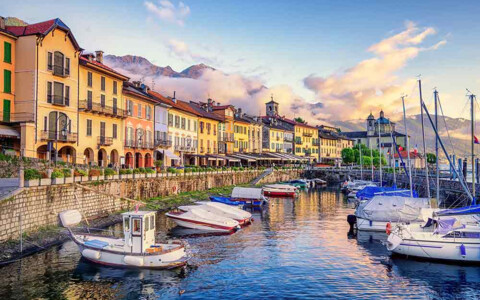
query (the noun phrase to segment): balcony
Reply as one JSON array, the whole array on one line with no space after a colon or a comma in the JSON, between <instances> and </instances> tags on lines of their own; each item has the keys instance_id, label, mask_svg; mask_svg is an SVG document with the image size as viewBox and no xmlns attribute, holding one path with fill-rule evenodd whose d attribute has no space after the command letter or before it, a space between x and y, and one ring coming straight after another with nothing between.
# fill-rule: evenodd
<instances>
[{"instance_id":1,"label":"balcony","mask_svg":"<svg viewBox=\"0 0 480 300\"><path fill-rule=\"evenodd\" d=\"M154 149L154 143L153 143L150 141L143 141L142 143L141 141L142 147L140 148L149 149Z\"/></svg>"},{"instance_id":2,"label":"balcony","mask_svg":"<svg viewBox=\"0 0 480 300\"><path fill-rule=\"evenodd\" d=\"M77 133L73 133L69 132L64 133L60 132L47 130L43 130L42 132L41 130L41 140L44 141L56 141L66 143L75 143L77 140Z\"/></svg>"},{"instance_id":3,"label":"balcony","mask_svg":"<svg viewBox=\"0 0 480 300\"><path fill-rule=\"evenodd\" d=\"M207 153L211 153L211 148L207 148Z\"/></svg>"},{"instance_id":4,"label":"balcony","mask_svg":"<svg viewBox=\"0 0 480 300\"><path fill-rule=\"evenodd\" d=\"M86 100L83 100L79 102L79 109L88 112L106 115L109 116L123 118L127 117L127 115L126 111L120 108L113 106L115 107L109 106L102 106L101 104Z\"/></svg>"},{"instance_id":5,"label":"balcony","mask_svg":"<svg viewBox=\"0 0 480 300\"><path fill-rule=\"evenodd\" d=\"M174 149L175 151L190 152L195 152L196 150L197 149L191 146L181 145L175 145Z\"/></svg>"},{"instance_id":6,"label":"balcony","mask_svg":"<svg viewBox=\"0 0 480 300\"><path fill-rule=\"evenodd\" d=\"M299 139L296 139L295 142L295 144L301 145L302 143L303 142Z\"/></svg>"},{"instance_id":7,"label":"balcony","mask_svg":"<svg viewBox=\"0 0 480 300\"><path fill-rule=\"evenodd\" d=\"M283 153L284 152L283 149L276 149L276 151L274 152L279 153Z\"/></svg>"},{"instance_id":8,"label":"balcony","mask_svg":"<svg viewBox=\"0 0 480 300\"><path fill-rule=\"evenodd\" d=\"M135 141L134 140L126 139L125 142L124 146L127 147L133 148L135 144Z\"/></svg>"},{"instance_id":9,"label":"balcony","mask_svg":"<svg viewBox=\"0 0 480 300\"><path fill-rule=\"evenodd\" d=\"M168 148L172 146L172 141L169 140L157 139L155 141L155 147L163 147Z\"/></svg>"},{"instance_id":10,"label":"balcony","mask_svg":"<svg viewBox=\"0 0 480 300\"><path fill-rule=\"evenodd\" d=\"M313 144L311 145L315 146L319 146L321 144L317 141L315 141L311 143Z\"/></svg>"},{"instance_id":11,"label":"balcony","mask_svg":"<svg viewBox=\"0 0 480 300\"><path fill-rule=\"evenodd\" d=\"M225 149L223 147L219 147L221 148L218 148L218 153L221 154L225 154Z\"/></svg>"},{"instance_id":12,"label":"balcony","mask_svg":"<svg viewBox=\"0 0 480 300\"><path fill-rule=\"evenodd\" d=\"M234 142L234 134L232 133L223 133L223 135L219 135L219 141L226 142Z\"/></svg>"},{"instance_id":13,"label":"balcony","mask_svg":"<svg viewBox=\"0 0 480 300\"><path fill-rule=\"evenodd\" d=\"M284 142L293 142L293 137L284 137Z\"/></svg>"},{"instance_id":14,"label":"balcony","mask_svg":"<svg viewBox=\"0 0 480 300\"><path fill-rule=\"evenodd\" d=\"M112 137L98 136L97 139L97 145L102 146L111 146L113 143L113 139Z\"/></svg>"},{"instance_id":15,"label":"balcony","mask_svg":"<svg viewBox=\"0 0 480 300\"><path fill-rule=\"evenodd\" d=\"M301 134L305 137L312 137L313 135L313 133L309 132L304 132Z\"/></svg>"}]
</instances>

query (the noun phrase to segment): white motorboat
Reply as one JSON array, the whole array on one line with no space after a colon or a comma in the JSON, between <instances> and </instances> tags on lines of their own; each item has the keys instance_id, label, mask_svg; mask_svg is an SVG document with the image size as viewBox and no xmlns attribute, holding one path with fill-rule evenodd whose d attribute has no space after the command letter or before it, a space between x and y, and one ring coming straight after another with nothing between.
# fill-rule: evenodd
<instances>
[{"instance_id":1,"label":"white motorboat","mask_svg":"<svg viewBox=\"0 0 480 300\"><path fill-rule=\"evenodd\" d=\"M166 216L173 220L177 225L188 228L203 230L213 232L232 232L240 228L239 222L233 219L216 215L200 207L189 208L188 211L173 211L166 213Z\"/></svg>"},{"instance_id":2,"label":"white motorboat","mask_svg":"<svg viewBox=\"0 0 480 300\"><path fill-rule=\"evenodd\" d=\"M123 224L124 238L111 237L86 233L73 233L71 227L80 223L82 219L80 212L76 210L68 210L60 213L59 215L62 225L67 228L73 241L77 244L81 253L82 257L90 261L104 265L123 267L156 268L160 269L165 268L173 268L185 265L187 261L187 256L184 243L180 241L171 241L167 243L155 243L155 216L156 212L149 211L127 212L122 214L123 218Z\"/></svg>"},{"instance_id":3,"label":"white motorboat","mask_svg":"<svg viewBox=\"0 0 480 300\"><path fill-rule=\"evenodd\" d=\"M221 203L216 202L204 201L200 201L195 203L199 205L195 205L181 206L177 208L183 211L187 211L193 209L200 208L218 216L229 218L236 220L242 226L251 223L252 218L252 214L239 208Z\"/></svg>"},{"instance_id":4,"label":"white motorboat","mask_svg":"<svg viewBox=\"0 0 480 300\"><path fill-rule=\"evenodd\" d=\"M298 191L297 187L291 185L283 184L269 184L271 185L266 185L263 187L263 191L264 195L271 196L276 197L274 196L283 197L294 197L297 195Z\"/></svg>"},{"instance_id":5,"label":"white motorboat","mask_svg":"<svg viewBox=\"0 0 480 300\"><path fill-rule=\"evenodd\" d=\"M430 201L426 198L415 198L396 196L374 196L371 200L361 201L355 212L357 228L358 230L377 231L385 232L387 223L392 222L396 223L409 222L423 222L425 215L431 215L432 211L430 207Z\"/></svg>"},{"instance_id":6,"label":"white motorboat","mask_svg":"<svg viewBox=\"0 0 480 300\"><path fill-rule=\"evenodd\" d=\"M463 217L459 218L450 216L446 217L440 217L430 218L426 224L398 224L392 227L388 237L387 242L387 249L394 253L399 254L427 259L469 262L480 262L480 227L478 221L473 218L470 222Z\"/></svg>"},{"instance_id":7,"label":"white motorboat","mask_svg":"<svg viewBox=\"0 0 480 300\"><path fill-rule=\"evenodd\" d=\"M316 186L323 186L327 185L327 181L317 178L313 179L313 182L314 180Z\"/></svg>"}]
</instances>

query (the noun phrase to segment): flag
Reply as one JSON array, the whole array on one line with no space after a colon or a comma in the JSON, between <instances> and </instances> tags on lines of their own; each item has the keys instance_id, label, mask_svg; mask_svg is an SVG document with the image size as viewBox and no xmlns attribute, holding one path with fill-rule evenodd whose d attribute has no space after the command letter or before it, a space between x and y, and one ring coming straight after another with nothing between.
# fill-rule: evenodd
<instances>
[{"instance_id":1,"label":"flag","mask_svg":"<svg viewBox=\"0 0 480 300\"><path fill-rule=\"evenodd\" d=\"M477 137L475 135L474 138L474 143L476 144L480 144L480 143Z\"/></svg>"},{"instance_id":2,"label":"flag","mask_svg":"<svg viewBox=\"0 0 480 300\"><path fill-rule=\"evenodd\" d=\"M403 151L403 147L402 146L398 146L399 151Z\"/></svg>"},{"instance_id":3,"label":"flag","mask_svg":"<svg viewBox=\"0 0 480 300\"><path fill-rule=\"evenodd\" d=\"M417 145L415 145L414 150L414 154L417 154L418 152Z\"/></svg>"}]
</instances>

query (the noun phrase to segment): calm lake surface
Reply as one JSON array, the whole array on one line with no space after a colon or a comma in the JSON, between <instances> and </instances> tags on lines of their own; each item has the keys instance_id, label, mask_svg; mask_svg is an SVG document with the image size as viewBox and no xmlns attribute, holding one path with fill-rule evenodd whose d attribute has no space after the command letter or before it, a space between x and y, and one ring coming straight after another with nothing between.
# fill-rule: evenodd
<instances>
[{"instance_id":1,"label":"calm lake surface","mask_svg":"<svg viewBox=\"0 0 480 300\"><path fill-rule=\"evenodd\" d=\"M216 298L225 299L337 298L350 299L471 299L480 298L480 267L459 266L392 258L382 244L386 234L361 234L354 238L348 238L346 216L354 211L341 193L335 189L304 191L298 199L271 199L268 207L261 212L254 212L255 223L234 234L223 236L185 236L190 245L192 257L189 268L170 271L158 271L112 268L95 265L82 260L75 244L69 241L59 246L29 257L0 269L0 299L212 299ZM157 227L162 235L176 236L186 234L161 214L158 219ZM178 291L185 291L181 296Z\"/></svg>"}]
</instances>

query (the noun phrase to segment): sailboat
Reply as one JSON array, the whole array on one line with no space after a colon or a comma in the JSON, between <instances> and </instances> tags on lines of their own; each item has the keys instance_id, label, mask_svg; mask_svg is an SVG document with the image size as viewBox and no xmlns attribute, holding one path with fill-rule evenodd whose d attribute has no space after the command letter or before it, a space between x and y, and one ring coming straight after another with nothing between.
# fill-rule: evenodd
<instances>
[{"instance_id":1,"label":"sailboat","mask_svg":"<svg viewBox=\"0 0 480 300\"><path fill-rule=\"evenodd\" d=\"M387 249L394 253L404 255L429 259L468 262L480 262L480 230L479 221L477 216L480 212L480 205L477 205L475 199L475 176L472 176L472 195L463 180L459 180L465 192L471 201L471 206L461 208L441 210L434 213L425 224L397 224L391 231L387 230L388 237L387 242ZM475 116L474 109L475 97L472 93L470 96L471 106L471 137L472 159L474 156L474 142ZM434 130L436 137L444 152L451 166L452 163L438 133L438 127L434 126L425 104L422 101L422 105L425 110Z\"/></svg>"}]
</instances>

